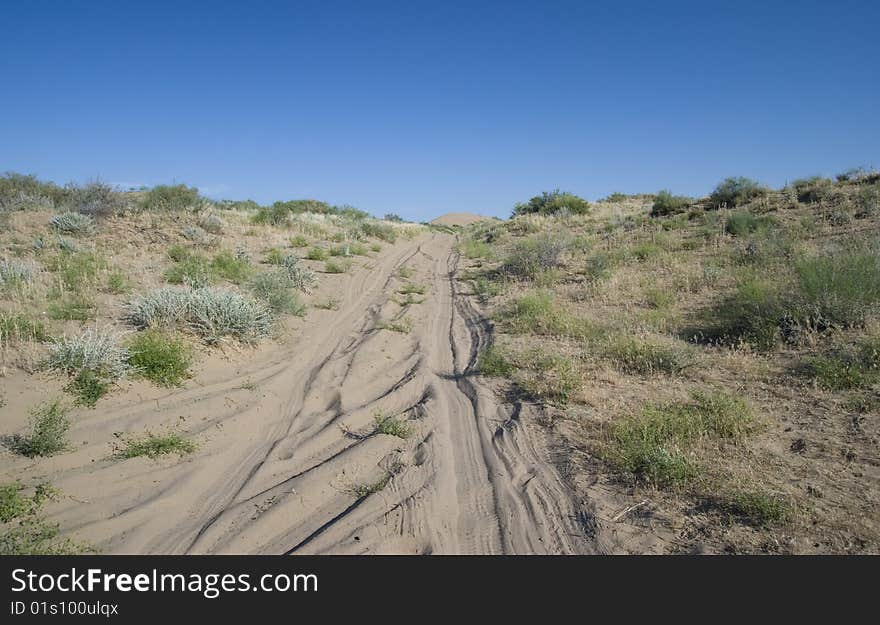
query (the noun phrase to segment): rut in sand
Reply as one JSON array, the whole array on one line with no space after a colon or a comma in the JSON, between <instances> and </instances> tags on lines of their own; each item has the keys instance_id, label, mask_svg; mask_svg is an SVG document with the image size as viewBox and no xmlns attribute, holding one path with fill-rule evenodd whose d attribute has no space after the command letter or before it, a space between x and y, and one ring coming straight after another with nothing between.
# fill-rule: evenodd
<instances>
[{"instance_id":1,"label":"rut in sand","mask_svg":"<svg viewBox=\"0 0 880 625\"><path fill-rule=\"evenodd\" d=\"M338 311L314 313L296 341L256 358L227 378L172 393L158 402L142 402L110 415L95 413L78 424L89 440L105 440L108 434L178 421L201 442L197 453L180 461L110 461L89 444L71 455L52 478L64 492L78 495L57 509L63 527L110 553L587 553L601 550L594 522L552 466L542 429L531 423L530 406L500 402L474 373L477 355L490 339L491 327L460 291L455 276L458 261L454 236L437 234L397 246L371 266L352 271L340 293ZM423 304L402 304L400 269L405 266L426 290ZM377 414L395 417L409 432L405 438L376 432Z\"/></svg>"}]
</instances>

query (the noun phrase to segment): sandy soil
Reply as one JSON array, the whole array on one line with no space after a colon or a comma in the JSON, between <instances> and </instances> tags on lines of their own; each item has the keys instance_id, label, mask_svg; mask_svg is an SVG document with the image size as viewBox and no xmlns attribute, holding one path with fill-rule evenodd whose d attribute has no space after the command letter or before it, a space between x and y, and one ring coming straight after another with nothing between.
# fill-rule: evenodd
<instances>
[{"instance_id":1,"label":"sandy soil","mask_svg":"<svg viewBox=\"0 0 880 625\"><path fill-rule=\"evenodd\" d=\"M464 226L483 221L490 221L495 218L478 215L471 213L448 213L433 220L429 223L436 225L449 226Z\"/></svg>"},{"instance_id":2,"label":"sandy soil","mask_svg":"<svg viewBox=\"0 0 880 625\"><path fill-rule=\"evenodd\" d=\"M79 417L70 433L73 451L35 463L25 458L4 455L5 474L46 477L63 492L64 498L47 509L65 533L108 553L457 553L578 553L603 551L598 532L584 503L571 500L571 491L552 465L550 446L531 406L501 402L481 378L472 374L477 353L490 337L490 325L461 293L454 275L458 264L454 236L435 233L388 247L371 265L359 267L332 284L339 310L311 310L299 333L288 340L206 368L192 385L169 393L155 391L138 399L135 391ZM198 441L198 451L187 457L111 459L114 434L176 427ZM414 272L410 280L428 287L424 303L402 306L393 300L404 281L396 275L404 264ZM412 433L402 438L374 432L377 413L404 418ZM409 333L376 328L378 323L405 319L412 323ZM378 484L369 495L357 489Z\"/></svg>"}]
</instances>

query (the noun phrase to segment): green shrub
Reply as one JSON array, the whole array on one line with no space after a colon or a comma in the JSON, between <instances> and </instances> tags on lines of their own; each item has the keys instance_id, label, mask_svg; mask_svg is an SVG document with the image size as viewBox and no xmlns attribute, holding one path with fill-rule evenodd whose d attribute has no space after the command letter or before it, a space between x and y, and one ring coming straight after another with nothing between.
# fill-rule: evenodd
<instances>
[{"instance_id":1,"label":"green shrub","mask_svg":"<svg viewBox=\"0 0 880 625\"><path fill-rule=\"evenodd\" d=\"M847 327L862 325L868 317L876 312L880 303L880 251L876 248L843 250L837 253L803 259L795 265L804 302L804 307L817 321L818 325L837 325Z\"/></svg>"},{"instance_id":2,"label":"green shrub","mask_svg":"<svg viewBox=\"0 0 880 625\"><path fill-rule=\"evenodd\" d=\"M654 341L648 341L628 336L617 336L610 340L602 349L602 356L614 362L623 372L630 373L648 375L659 373L674 375L679 373L692 364L693 360L692 354L683 347Z\"/></svg>"},{"instance_id":3,"label":"green shrub","mask_svg":"<svg viewBox=\"0 0 880 625\"><path fill-rule=\"evenodd\" d=\"M13 451L29 457L46 456L54 455L67 448L66 436L70 426L67 409L59 400L55 400L41 404L31 411L31 434L24 436L14 437L12 444Z\"/></svg>"},{"instance_id":4,"label":"green shrub","mask_svg":"<svg viewBox=\"0 0 880 625\"><path fill-rule=\"evenodd\" d=\"M724 180L718 184L709 197L710 202L714 207L718 208L726 206L738 206L746 203L756 198L767 195L768 189L754 180L742 177L732 177Z\"/></svg>"},{"instance_id":5,"label":"green shrub","mask_svg":"<svg viewBox=\"0 0 880 625\"><path fill-rule=\"evenodd\" d=\"M820 176L814 176L809 178L796 180L789 185L795 193L799 202L806 203L811 203L818 202L824 199L833 188L833 184L831 180Z\"/></svg>"},{"instance_id":6,"label":"green shrub","mask_svg":"<svg viewBox=\"0 0 880 625\"><path fill-rule=\"evenodd\" d=\"M112 294L127 294L133 289L132 284L126 275L121 270L116 270L107 275L107 284L106 291Z\"/></svg>"},{"instance_id":7,"label":"green shrub","mask_svg":"<svg viewBox=\"0 0 880 625\"><path fill-rule=\"evenodd\" d=\"M587 214L591 208L589 202L573 194L557 190L546 192L532 198L527 202L515 204L513 215L520 215L533 213L548 214L562 213L579 214Z\"/></svg>"},{"instance_id":8,"label":"green shrub","mask_svg":"<svg viewBox=\"0 0 880 625\"><path fill-rule=\"evenodd\" d=\"M544 233L517 241L510 249L501 265L501 271L514 277L531 279L549 269L553 269L562 265L562 259L570 244L570 237L560 232Z\"/></svg>"},{"instance_id":9,"label":"green shrub","mask_svg":"<svg viewBox=\"0 0 880 625\"><path fill-rule=\"evenodd\" d=\"M85 321L93 318L95 314L95 306L93 302L83 295L74 294L66 297L56 302L48 303L47 311L50 318L58 320L68 320Z\"/></svg>"},{"instance_id":10,"label":"green shrub","mask_svg":"<svg viewBox=\"0 0 880 625\"><path fill-rule=\"evenodd\" d=\"M57 498L58 492L49 484L44 482L35 486L33 495L24 495L25 486L19 482L0 485L0 556L25 555L70 555L82 552L86 548L67 539L59 539L59 525L47 521L41 510L45 502Z\"/></svg>"},{"instance_id":11,"label":"green shrub","mask_svg":"<svg viewBox=\"0 0 880 625\"><path fill-rule=\"evenodd\" d=\"M515 365L508 359L505 351L497 346L491 346L481 354L478 365L478 369L483 375L492 376L509 377L515 370Z\"/></svg>"},{"instance_id":12,"label":"green shrub","mask_svg":"<svg viewBox=\"0 0 880 625\"><path fill-rule=\"evenodd\" d=\"M378 433L405 439L410 435L411 431L409 426L403 421L391 415L385 415L381 413L376 413L375 418L376 426L375 431Z\"/></svg>"},{"instance_id":13,"label":"green shrub","mask_svg":"<svg viewBox=\"0 0 880 625\"><path fill-rule=\"evenodd\" d=\"M467 259L491 259L493 256L493 248L489 243L474 238L468 237L462 243L462 252Z\"/></svg>"},{"instance_id":14,"label":"green shrub","mask_svg":"<svg viewBox=\"0 0 880 625\"><path fill-rule=\"evenodd\" d=\"M214 269L211 263L203 256L188 251L185 256L165 271L164 276L165 280L172 284L184 284L195 288L207 286L214 281Z\"/></svg>"},{"instance_id":15,"label":"green shrub","mask_svg":"<svg viewBox=\"0 0 880 625\"><path fill-rule=\"evenodd\" d=\"M30 341L43 342L49 340L49 336L44 325L40 320L31 318L24 314L0 311L0 345L23 341Z\"/></svg>"},{"instance_id":16,"label":"green shrub","mask_svg":"<svg viewBox=\"0 0 880 625\"><path fill-rule=\"evenodd\" d=\"M786 314L785 302L778 286L771 283L753 278L749 278L742 281L733 293L725 297L705 315L704 328L694 338L729 344L744 342L764 351L772 350L778 342L780 325Z\"/></svg>"},{"instance_id":17,"label":"green shrub","mask_svg":"<svg viewBox=\"0 0 880 625\"><path fill-rule=\"evenodd\" d=\"M86 287L93 286L100 272L106 268L107 264L105 259L96 253L86 252L61 252L58 256L50 260L48 267L51 271L55 272L62 287L68 290L77 292Z\"/></svg>"},{"instance_id":18,"label":"green shrub","mask_svg":"<svg viewBox=\"0 0 880 625\"><path fill-rule=\"evenodd\" d=\"M307 254L307 259L317 261L325 261L329 255L326 249L321 247L312 247Z\"/></svg>"},{"instance_id":19,"label":"green shrub","mask_svg":"<svg viewBox=\"0 0 880 625\"><path fill-rule=\"evenodd\" d=\"M686 210L694 201L692 198L684 196L675 196L666 190L662 190L655 196L651 211L651 216L664 216L682 212Z\"/></svg>"},{"instance_id":20,"label":"green shrub","mask_svg":"<svg viewBox=\"0 0 880 625\"><path fill-rule=\"evenodd\" d=\"M397 232L391 224L382 222L377 220L366 220L360 224L360 229L364 236L379 239L391 243L395 243L397 236Z\"/></svg>"},{"instance_id":21,"label":"green shrub","mask_svg":"<svg viewBox=\"0 0 880 625\"><path fill-rule=\"evenodd\" d=\"M500 315L501 320L510 332L522 334L533 334L572 338L583 341L593 340L601 330L588 320L575 317L556 304L553 293L548 291L537 291L514 299L511 303Z\"/></svg>"},{"instance_id":22,"label":"green shrub","mask_svg":"<svg viewBox=\"0 0 880 625\"><path fill-rule=\"evenodd\" d=\"M744 517L753 524L765 527L787 523L795 516L795 508L786 496L776 493L769 493L762 490L746 490L736 492L726 498L726 507L736 514Z\"/></svg>"},{"instance_id":23,"label":"green shrub","mask_svg":"<svg viewBox=\"0 0 880 625\"><path fill-rule=\"evenodd\" d=\"M74 212L98 218L109 217L126 213L132 206L131 196L110 185L98 181L94 181L82 186L71 185L65 188L62 204Z\"/></svg>"},{"instance_id":24,"label":"green shrub","mask_svg":"<svg viewBox=\"0 0 880 625\"><path fill-rule=\"evenodd\" d=\"M279 271L273 271L259 274L252 279L250 286L252 293L276 313L285 313L302 317L305 313L305 307L294 290L294 284L285 272Z\"/></svg>"},{"instance_id":25,"label":"green shrub","mask_svg":"<svg viewBox=\"0 0 880 625\"><path fill-rule=\"evenodd\" d=\"M197 447L195 443L176 432L169 432L162 435L157 435L149 433L142 437L125 440L122 448L117 451L116 456L125 459L143 456L153 459L163 455L176 454L181 457L194 452Z\"/></svg>"},{"instance_id":26,"label":"green shrub","mask_svg":"<svg viewBox=\"0 0 880 625\"><path fill-rule=\"evenodd\" d=\"M284 257L283 253L280 249L276 248L271 248L266 254L263 261L267 264L271 264L276 265L281 264Z\"/></svg>"},{"instance_id":27,"label":"green shrub","mask_svg":"<svg viewBox=\"0 0 880 625\"><path fill-rule=\"evenodd\" d=\"M308 246L309 242L308 238L302 235L297 235L290 239L291 246L296 248L300 248Z\"/></svg>"},{"instance_id":28,"label":"green shrub","mask_svg":"<svg viewBox=\"0 0 880 625\"><path fill-rule=\"evenodd\" d=\"M731 213L728 217L725 226L726 233L736 236L740 236L754 232L767 222L744 210L740 210Z\"/></svg>"},{"instance_id":29,"label":"green shrub","mask_svg":"<svg viewBox=\"0 0 880 625\"><path fill-rule=\"evenodd\" d=\"M178 211L191 210L200 206L203 200L199 194L198 189L194 187L188 187L182 183L177 185L158 185L147 191L142 201L142 207L149 211Z\"/></svg>"},{"instance_id":30,"label":"green shrub","mask_svg":"<svg viewBox=\"0 0 880 625\"><path fill-rule=\"evenodd\" d=\"M192 354L184 341L173 336L155 329L151 329L136 335L129 345L129 363L134 371L158 385L166 387L173 387L180 386L184 380L190 377L189 369L192 363Z\"/></svg>"},{"instance_id":31,"label":"green shrub","mask_svg":"<svg viewBox=\"0 0 880 625\"><path fill-rule=\"evenodd\" d=\"M213 258L210 265L211 271L216 275L235 284L243 284L252 274L253 268L246 260L238 258L230 251L222 251Z\"/></svg>"},{"instance_id":32,"label":"green shrub","mask_svg":"<svg viewBox=\"0 0 880 625\"><path fill-rule=\"evenodd\" d=\"M351 268L352 264L350 260L344 260L340 261L333 259L328 259L325 263L325 272L330 273L346 273Z\"/></svg>"},{"instance_id":33,"label":"green shrub","mask_svg":"<svg viewBox=\"0 0 880 625\"><path fill-rule=\"evenodd\" d=\"M641 414L624 417L613 424L604 455L618 470L655 485L667 487L685 483L700 475L700 468L691 451L700 441L728 440L735 443L743 440L755 427L755 422L750 410L743 400L719 391L695 393L690 402L662 404L648 407Z\"/></svg>"},{"instance_id":34,"label":"green shrub","mask_svg":"<svg viewBox=\"0 0 880 625\"><path fill-rule=\"evenodd\" d=\"M69 383L65 388L65 391L75 396L77 405L89 407L94 407L100 399L110 391L111 383L103 374L86 369L79 372Z\"/></svg>"}]
</instances>

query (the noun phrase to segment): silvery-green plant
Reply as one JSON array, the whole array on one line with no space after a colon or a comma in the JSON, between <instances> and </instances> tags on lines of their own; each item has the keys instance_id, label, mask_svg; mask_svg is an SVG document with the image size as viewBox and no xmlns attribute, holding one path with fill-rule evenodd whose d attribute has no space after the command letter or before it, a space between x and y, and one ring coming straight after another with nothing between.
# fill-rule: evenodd
<instances>
[{"instance_id":1,"label":"silvery-green plant","mask_svg":"<svg viewBox=\"0 0 880 625\"><path fill-rule=\"evenodd\" d=\"M79 251L79 247L76 242L61 236L58 236L57 243L60 250L65 252L74 253Z\"/></svg>"},{"instance_id":2,"label":"silvery-green plant","mask_svg":"<svg viewBox=\"0 0 880 625\"><path fill-rule=\"evenodd\" d=\"M284 271L290 281L292 286L304 292L309 292L310 289L316 285L317 279L314 273L300 263L300 259L294 255L287 255L281 260L280 269Z\"/></svg>"},{"instance_id":3,"label":"silvery-green plant","mask_svg":"<svg viewBox=\"0 0 880 625\"><path fill-rule=\"evenodd\" d=\"M274 321L274 316L268 306L251 298L229 290L205 287L194 289L166 287L134 300L128 307L127 320L138 328L163 327L186 327L210 343L214 343L227 336L245 342L251 342L270 334Z\"/></svg>"},{"instance_id":4,"label":"silvery-green plant","mask_svg":"<svg viewBox=\"0 0 880 625\"><path fill-rule=\"evenodd\" d=\"M80 335L58 339L51 345L45 366L49 369L66 373L70 375L77 375L84 371L89 371L111 379L119 379L129 371L129 352L122 342L122 334L106 327L102 329L89 328Z\"/></svg>"},{"instance_id":5,"label":"silvery-green plant","mask_svg":"<svg viewBox=\"0 0 880 625\"><path fill-rule=\"evenodd\" d=\"M9 259L4 257L0 262L0 285L27 283L31 283L39 270L39 266L34 262L29 262L16 259Z\"/></svg>"},{"instance_id":6,"label":"silvery-green plant","mask_svg":"<svg viewBox=\"0 0 880 625\"><path fill-rule=\"evenodd\" d=\"M88 234L94 231L94 221L91 216L74 212L66 212L53 216L50 220L50 224L58 233L79 234Z\"/></svg>"},{"instance_id":7,"label":"silvery-green plant","mask_svg":"<svg viewBox=\"0 0 880 625\"><path fill-rule=\"evenodd\" d=\"M205 231L214 234L219 234L223 231L224 224L223 220L218 215L209 213L202 216L199 220L198 225Z\"/></svg>"},{"instance_id":8,"label":"silvery-green plant","mask_svg":"<svg viewBox=\"0 0 880 625\"><path fill-rule=\"evenodd\" d=\"M183 237L191 241L198 243L206 241L208 237L207 232L199 226L189 226L184 228L181 233Z\"/></svg>"}]
</instances>

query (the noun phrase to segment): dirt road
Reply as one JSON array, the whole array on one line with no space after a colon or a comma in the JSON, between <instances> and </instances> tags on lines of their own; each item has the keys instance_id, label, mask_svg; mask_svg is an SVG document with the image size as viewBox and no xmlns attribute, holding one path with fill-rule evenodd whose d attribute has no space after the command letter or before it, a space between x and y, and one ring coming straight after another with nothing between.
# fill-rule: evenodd
<instances>
[{"instance_id":1,"label":"dirt road","mask_svg":"<svg viewBox=\"0 0 880 625\"><path fill-rule=\"evenodd\" d=\"M473 372L478 351L489 339L490 327L459 289L454 236L434 234L390 248L378 260L339 279L337 311L313 310L298 337L281 348L255 353L243 367L156 400L126 403L122 409L89 413L79 420L72 434L83 446L55 460L50 478L68 497L51 511L64 529L109 553L455 553L583 553L597 550L595 537L584 529L590 525L551 464L541 429L532 423L528 407L500 403ZM173 426L186 430L200 444L197 452L184 458L114 460L107 456L107 441L116 433ZM398 274L405 265L412 273L410 281L427 287L424 303L402 306L393 300L404 281ZM405 438L375 432L376 414L389 415L405 421L411 433ZM382 323L410 322L410 332L381 329Z\"/></svg>"}]
</instances>

